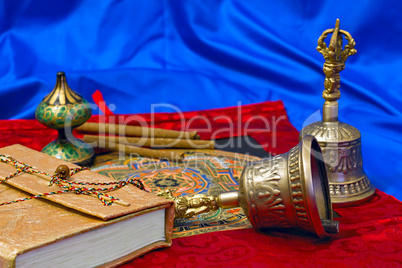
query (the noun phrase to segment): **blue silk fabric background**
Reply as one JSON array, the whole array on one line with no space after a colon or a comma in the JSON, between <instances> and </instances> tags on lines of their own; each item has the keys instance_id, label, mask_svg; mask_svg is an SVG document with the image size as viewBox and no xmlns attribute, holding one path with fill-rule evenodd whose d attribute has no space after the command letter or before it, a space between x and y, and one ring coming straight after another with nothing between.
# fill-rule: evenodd
<instances>
[{"instance_id":1,"label":"blue silk fabric background","mask_svg":"<svg viewBox=\"0 0 402 268\"><path fill-rule=\"evenodd\" d=\"M348 59L345 70L341 72L340 120L358 128L362 135L364 168L372 183L378 188L402 200L402 114L401 110L402 98L402 1L338 0L282 0L278 1L260 0L73 0L46 1L31 0L1 0L0 5L0 98L2 119L33 118L37 105L54 87L57 71L65 71L70 86L90 101L92 93L99 88L107 104L112 104L115 113L149 113L152 104L171 104L184 111L233 106L272 100L283 100L293 126L300 130L306 124L320 119L324 75L322 71L324 59L316 50L317 40L323 31L334 27L336 19L340 19L341 28L351 33L356 42L357 54ZM175 111L165 105L155 111Z\"/></svg>"}]
</instances>

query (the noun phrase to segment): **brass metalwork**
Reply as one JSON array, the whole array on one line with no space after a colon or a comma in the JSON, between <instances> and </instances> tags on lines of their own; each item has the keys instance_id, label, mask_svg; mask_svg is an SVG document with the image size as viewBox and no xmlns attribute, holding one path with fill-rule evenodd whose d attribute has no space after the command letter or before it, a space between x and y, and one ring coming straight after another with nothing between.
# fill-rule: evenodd
<instances>
[{"instance_id":1,"label":"brass metalwork","mask_svg":"<svg viewBox=\"0 0 402 268\"><path fill-rule=\"evenodd\" d=\"M168 188L167 190L157 193L157 195L165 198L174 200L175 204L175 218L190 218L197 215L211 211L215 211L219 209L216 198L215 196L199 194L191 196L180 196L174 197L171 191Z\"/></svg>"},{"instance_id":2,"label":"brass metalwork","mask_svg":"<svg viewBox=\"0 0 402 268\"><path fill-rule=\"evenodd\" d=\"M72 133L72 129L79 126L88 120L92 113L89 103L68 86L64 72L58 72L57 77L56 84L52 92L47 95L38 106L35 113L37 120L44 125L57 130L59 135L57 139L43 148L42 152L66 161L85 166L91 164L94 157L94 152L93 148L84 142L73 137Z\"/></svg>"},{"instance_id":3,"label":"brass metalwork","mask_svg":"<svg viewBox=\"0 0 402 268\"><path fill-rule=\"evenodd\" d=\"M348 57L356 53L355 42L351 35L347 32L340 29L340 23L338 18L334 29L329 29L323 32L319 38L317 50L324 56L325 61L323 69L325 76L324 84L325 88L322 95L325 100L323 107L323 120L319 122L315 122L302 129L299 136L300 140L306 135L311 135L315 136L321 147L326 165L328 175L331 199L334 207L354 205L361 203L371 197L374 193L375 189L367 177L363 169L361 146L361 133L354 127L345 123L338 121L338 100L340 97L340 77L339 73L345 68L345 62ZM328 48L324 41L331 32L332 36ZM343 35L348 42L343 49Z\"/></svg>"},{"instance_id":4,"label":"brass metalwork","mask_svg":"<svg viewBox=\"0 0 402 268\"><path fill-rule=\"evenodd\" d=\"M319 144L313 136L306 136L299 144L287 153L252 163L245 167L239 182L239 191L223 193L218 196L205 195L185 196L174 197L169 190L157 194L175 201L175 218L188 218L193 216L222 208L242 207L249 220L254 227L259 229L272 228L298 228L316 235L321 238L327 237L331 234L339 231L338 222L332 219L332 208L329 193L327 176Z\"/></svg>"},{"instance_id":5,"label":"brass metalwork","mask_svg":"<svg viewBox=\"0 0 402 268\"><path fill-rule=\"evenodd\" d=\"M323 32L318 41L317 51L321 53L324 57L325 61L323 69L326 78L324 83L325 89L323 92L323 98L329 102L338 100L340 97L340 77L339 72L345 68L345 62L349 56L353 55L358 51L354 48L355 42L351 35L347 32L343 30L340 30L340 22L338 18L334 29L329 29ZM324 41L328 34L333 33L328 48ZM343 42L343 34L348 41L348 43L343 50L342 46Z\"/></svg>"}]
</instances>

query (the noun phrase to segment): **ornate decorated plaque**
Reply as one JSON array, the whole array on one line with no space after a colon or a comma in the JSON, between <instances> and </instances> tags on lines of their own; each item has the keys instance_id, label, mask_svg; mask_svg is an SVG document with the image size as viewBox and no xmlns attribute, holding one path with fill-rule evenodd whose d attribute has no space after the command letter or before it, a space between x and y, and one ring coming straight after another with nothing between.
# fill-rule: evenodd
<instances>
[{"instance_id":1,"label":"ornate decorated plaque","mask_svg":"<svg viewBox=\"0 0 402 268\"><path fill-rule=\"evenodd\" d=\"M213 150L204 150L187 153L185 159L182 163L167 161L162 161L144 157L120 155L116 152L99 155L91 169L101 174L108 176L117 180L126 180L132 178L141 178L147 190L155 193L169 188L172 191L174 196L200 194L217 195L223 192L232 191L236 191L239 187L238 182L244 167L248 162L253 161L260 160L260 158L252 156ZM247 219L245 214L241 208L233 209L221 209L189 218L190 219L176 219L175 221L173 237L180 237L209 232L247 228L251 228L252 226Z\"/></svg>"}]
</instances>

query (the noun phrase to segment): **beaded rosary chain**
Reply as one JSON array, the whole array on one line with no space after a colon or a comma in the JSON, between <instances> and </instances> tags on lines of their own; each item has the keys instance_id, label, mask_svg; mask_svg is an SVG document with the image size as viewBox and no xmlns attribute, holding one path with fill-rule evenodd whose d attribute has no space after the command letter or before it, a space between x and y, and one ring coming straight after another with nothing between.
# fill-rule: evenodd
<instances>
[{"instance_id":1,"label":"beaded rosary chain","mask_svg":"<svg viewBox=\"0 0 402 268\"><path fill-rule=\"evenodd\" d=\"M69 181L67 180L80 171L89 170L89 168L85 167L76 168L70 170L67 166L62 165L57 168L54 175L41 171L37 170L33 167L25 163L19 161L10 156L2 155L0 153L0 162L11 164L16 168L16 172L4 178L0 179L0 184L21 174L24 173L49 177L49 186L54 184L64 189L65 190L54 191L6 202L0 203L1 206L46 196L65 193L70 193L90 195L96 196L103 204L108 206L114 203L125 205L130 205L123 202L119 202L119 199L105 193L108 192L113 191L130 184L140 189L145 191L145 187L140 179L134 179L134 178L124 181L102 183L78 182ZM109 187L97 188L96 186L111 186Z\"/></svg>"}]
</instances>

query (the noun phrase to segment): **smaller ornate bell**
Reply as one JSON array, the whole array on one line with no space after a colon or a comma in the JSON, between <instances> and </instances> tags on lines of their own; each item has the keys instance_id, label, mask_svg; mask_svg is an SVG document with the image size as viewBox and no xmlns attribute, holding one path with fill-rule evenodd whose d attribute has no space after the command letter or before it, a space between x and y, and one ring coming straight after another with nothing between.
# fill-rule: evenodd
<instances>
[{"instance_id":1,"label":"smaller ornate bell","mask_svg":"<svg viewBox=\"0 0 402 268\"><path fill-rule=\"evenodd\" d=\"M323 70L326 77L324 83L325 89L322 95L325 101L323 108L323 120L309 125L302 129L299 138L302 139L304 135L311 135L315 136L321 147L326 165L328 175L331 199L334 207L354 205L364 201L371 197L374 193L375 189L370 182L363 169L361 146L361 135L358 129L345 123L338 121L338 103L337 101L340 97L340 77L339 72L345 68L345 62L349 56L356 53L354 40L348 32L340 30L338 18L335 28L324 31L318 40L318 45L317 50L324 56L325 60ZM332 35L328 48L324 40L330 32ZM343 50L342 46L343 34L348 43Z\"/></svg>"},{"instance_id":2,"label":"smaller ornate bell","mask_svg":"<svg viewBox=\"0 0 402 268\"><path fill-rule=\"evenodd\" d=\"M47 95L38 106L35 113L36 119L41 123L46 126L57 130L59 135L57 139L43 148L42 152L63 160L80 165L90 165L94 156L94 152L93 148L84 142L73 137L72 133L72 129L79 126L88 120L92 113L89 103L80 95L74 91L68 86L64 72L58 72L57 77L56 84L52 92Z\"/></svg>"},{"instance_id":3,"label":"smaller ornate bell","mask_svg":"<svg viewBox=\"0 0 402 268\"><path fill-rule=\"evenodd\" d=\"M223 193L218 196L202 195L173 197L169 191L158 194L175 200L175 218L188 218L203 213L221 208L242 207L247 217L253 226L258 229L273 228L298 228L316 235L321 238L327 237L332 233L338 233L340 224L332 219L332 208L329 193L327 176L319 144L313 136L306 136L299 144L287 153L275 156L271 158L251 163L245 167L239 181L239 191Z\"/></svg>"}]
</instances>

